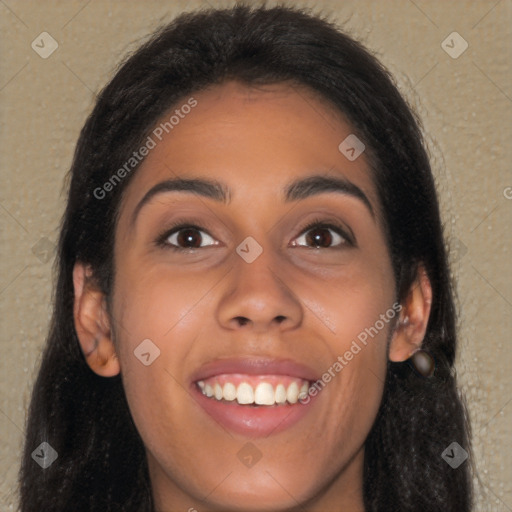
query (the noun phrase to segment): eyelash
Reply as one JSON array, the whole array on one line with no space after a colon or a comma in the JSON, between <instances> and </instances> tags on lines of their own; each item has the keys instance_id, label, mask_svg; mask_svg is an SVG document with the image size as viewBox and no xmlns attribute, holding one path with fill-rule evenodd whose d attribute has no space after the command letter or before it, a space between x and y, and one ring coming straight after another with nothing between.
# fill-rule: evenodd
<instances>
[{"instance_id":1,"label":"eyelash","mask_svg":"<svg viewBox=\"0 0 512 512\"><path fill-rule=\"evenodd\" d=\"M317 228L326 228L332 230L342 237L344 241L337 246L325 248L326 249L339 249L347 245L352 247L356 246L355 236L347 233L347 229L337 223L324 220L319 218L312 221L301 229L294 239L294 240L311 230ZM166 231L157 238L156 243L157 246L179 252L184 252L192 250L189 248L183 248L173 245L168 242L168 238L172 235L184 229L193 229L205 233L212 238L214 238L207 230L197 224L193 221L188 221L185 219L172 224Z\"/></svg>"},{"instance_id":2,"label":"eyelash","mask_svg":"<svg viewBox=\"0 0 512 512\"><path fill-rule=\"evenodd\" d=\"M295 238L297 238L302 235L315 228L327 228L332 230L342 237L345 240L338 246L330 247L327 249L338 249L346 245L352 246L356 246L355 237L351 234L349 234L348 229L344 227L337 222L333 221L328 221L322 218L318 218L313 220L308 224L301 229L299 233Z\"/></svg>"}]
</instances>

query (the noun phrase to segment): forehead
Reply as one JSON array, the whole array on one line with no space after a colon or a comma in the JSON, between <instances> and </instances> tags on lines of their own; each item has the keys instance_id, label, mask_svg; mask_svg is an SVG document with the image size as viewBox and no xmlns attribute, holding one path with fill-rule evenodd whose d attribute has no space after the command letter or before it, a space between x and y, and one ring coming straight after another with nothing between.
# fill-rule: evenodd
<instances>
[{"instance_id":1,"label":"forehead","mask_svg":"<svg viewBox=\"0 0 512 512\"><path fill-rule=\"evenodd\" d=\"M265 195L277 200L287 184L299 178L319 174L343 178L353 183L363 191L377 211L378 201L365 153L351 161L340 149L340 143L354 136L350 125L336 109L308 89L285 83L253 87L233 81L211 87L182 99L168 112L163 115L150 134L153 144L127 189L122 211L133 210L146 191L161 181L176 178L204 178L225 183L230 191L230 201L261 201Z\"/></svg>"}]
</instances>

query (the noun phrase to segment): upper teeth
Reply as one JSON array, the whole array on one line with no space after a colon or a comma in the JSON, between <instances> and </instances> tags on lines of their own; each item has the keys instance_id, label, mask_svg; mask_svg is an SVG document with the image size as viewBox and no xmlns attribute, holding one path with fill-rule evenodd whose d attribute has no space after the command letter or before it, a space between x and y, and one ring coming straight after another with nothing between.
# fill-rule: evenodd
<instances>
[{"instance_id":1,"label":"upper teeth","mask_svg":"<svg viewBox=\"0 0 512 512\"><path fill-rule=\"evenodd\" d=\"M218 400L236 401L240 404L248 404L267 405L282 404L286 402L294 405L301 398L305 397L308 393L309 385L308 381L298 379L290 383L287 388L283 383L278 383L275 387L269 382L259 382L254 388L249 382L240 382L237 387L233 382L226 382L222 385L218 382L206 383L203 381L198 381L197 383L203 394L211 398Z\"/></svg>"}]
</instances>

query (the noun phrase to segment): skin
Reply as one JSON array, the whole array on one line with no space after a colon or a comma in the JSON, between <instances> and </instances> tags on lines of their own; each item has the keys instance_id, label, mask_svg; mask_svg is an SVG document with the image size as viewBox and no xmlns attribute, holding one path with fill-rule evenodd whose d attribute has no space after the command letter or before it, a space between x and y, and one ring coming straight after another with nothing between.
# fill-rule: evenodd
<instances>
[{"instance_id":1,"label":"skin","mask_svg":"<svg viewBox=\"0 0 512 512\"><path fill-rule=\"evenodd\" d=\"M236 453L251 439L222 429L189 395L189 375L206 362L231 356L264 356L290 359L307 364L321 376L349 349L353 340L381 317L396 301L395 285L381 218L379 200L364 153L352 163L337 148L352 131L344 119L309 91L282 84L253 89L231 81L194 95L198 105L150 152L125 191L115 238L115 282L110 311L91 277L91 269L79 263L75 267L75 325L88 364L100 375L109 376L121 372L132 415L146 447L156 510L239 511L363 511L362 483L365 440L375 418L382 396L387 360L402 361L421 345L430 310L431 289L425 273L420 270L400 313L407 323L389 322L326 386L315 400L313 412L285 431L252 441L263 456L251 469L240 463ZM343 177L361 189L371 204L374 216L360 199L330 191L285 204L282 190L293 180L317 174ZM159 194L141 208L134 225L131 218L139 202L154 184L173 177L215 179L231 189L229 204L182 191ZM355 246L345 240L338 247L309 248L302 228L315 219L337 221L356 236ZM202 247L180 253L154 243L176 220L193 220L202 227ZM132 352L147 337L162 351L150 366L144 366ZM264 249L255 261L247 264L234 250L249 235ZM332 235L334 246L339 241L328 227L319 232Z\"/></svg>"}]
</instances>

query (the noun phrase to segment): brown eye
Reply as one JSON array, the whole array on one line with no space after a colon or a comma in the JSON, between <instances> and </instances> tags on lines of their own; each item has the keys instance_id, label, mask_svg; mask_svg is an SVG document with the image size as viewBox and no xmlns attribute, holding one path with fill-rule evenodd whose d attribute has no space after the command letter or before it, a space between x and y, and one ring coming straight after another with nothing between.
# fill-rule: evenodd
<instances>
[{"instance_id":1,"label":"brown eye","mask_svg":"<svg viewBox=\"0 0 512 512\"><path fill-rule=\"evenodd\" d=\"M200 247L202 239L202 237L199 231L194 229L184 229L178 232L177 241L178 245L184 247L184 246L189 247Z\"/></svg>"},{"instance_id":2,"label":"brown eye","mask_svg":"<svg viewBox=\"0 0 512 512\"><path fill-rule=\"evenodd\" d=\"M194 249L216 244L213 238L202 230L192 227L182 227L173 231L166 239L166 243L176 248L189 249Z\"/></svg>"},{"instance_id":3,"label":"brown eye","mask_svg":"<svg viewBox=\"0 0 512 512\"><path fill-rule=\"evenodd\" d=\"M316 247L328 247L331 245L333 238L331 234L327 228L314 228L309 231L306 235L306 241L308 245L312 245Z\"/></svg>"},{"instance_id":4,"label":"brown eye","mask_svg":"<svg viewBox=\"0 0 512 512\"><path fill-rule=\"evenodd\" d=\"M347 238L340 229L334 226L326 225L318 225L307 228L299 237L298 236L292 245L297 246L304 246L312 248L335 248L341 246L349 242Z\"/></svg>"}]
</instances>

